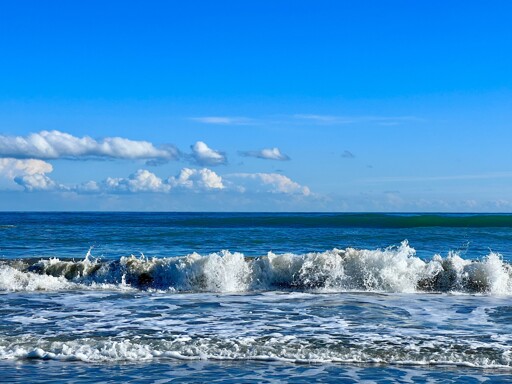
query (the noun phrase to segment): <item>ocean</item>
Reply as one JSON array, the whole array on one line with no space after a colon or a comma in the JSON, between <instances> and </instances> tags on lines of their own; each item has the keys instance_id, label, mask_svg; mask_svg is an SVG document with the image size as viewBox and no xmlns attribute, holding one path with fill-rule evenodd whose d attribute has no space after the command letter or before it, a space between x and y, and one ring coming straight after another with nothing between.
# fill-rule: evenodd
<instances>
[{"instance_id":1,"label":"ocean","mask_svg":"<svg viewBox=\"0 0 512 384\"><path fill-rule=\"evenodd\" d=\"M278 383L344 382L351 383L511 382L512 371L512 214L498 214L186 213L11 213L0 213L0 368L3 382L87 383L102 382L189 382Z\"/></svg>"}]
</instances>

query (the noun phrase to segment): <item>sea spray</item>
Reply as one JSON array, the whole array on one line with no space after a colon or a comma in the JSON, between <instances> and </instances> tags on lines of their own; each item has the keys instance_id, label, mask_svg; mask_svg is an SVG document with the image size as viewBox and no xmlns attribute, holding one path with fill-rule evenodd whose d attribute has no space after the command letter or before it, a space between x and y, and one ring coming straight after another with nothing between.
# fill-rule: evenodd
<instances>
[{"instance_id":1,"label":"sea spray","mask_svg":"<svg viewBox=\"0 0 512 384\"><path fill-rule=\"evenodd\" d=\"M349 248L302 254L283 253L278 255L271 252L264 256L249 258L238 252L221 251L203 256L195 253L180 257L151 258L130 256L111 261L102 261L92 258L89 252L83 260L61 260L56 257L34 261L27 260L3 261L0 265L0 290L55 290L106 285L121 286L125 285L138 289L148 289L195 292L244 292L256 290L306 290L323 289L338 291L413 292L447 292L451 291L508 295L512 293L512 267L496 253L491 253L480 260L466 260L451 251L446 257L435 255L429 262L418 257L415 250L405 241L399 246L373 250Z\"/></svg>"}]
</instances>

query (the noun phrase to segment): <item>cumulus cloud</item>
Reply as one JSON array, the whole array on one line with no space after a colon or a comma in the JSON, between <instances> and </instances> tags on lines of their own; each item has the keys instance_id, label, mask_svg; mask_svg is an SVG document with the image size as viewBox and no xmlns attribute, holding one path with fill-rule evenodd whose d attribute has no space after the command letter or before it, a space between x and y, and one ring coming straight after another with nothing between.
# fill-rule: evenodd
<instances>
[{"instance_id":1,"label":"cumulus cloud","mask_svg":"<svg viewBox=\"0 0 512 384\"><path fill-rule=\"evenodd\" d=\"M289 156L280 152L279 148L273 147L275 148L263 149L259 151L243 151L238 153L243 156L250 157L254 157L262 159L273 160L278 160L283 161L290 160Z\"/></svg>"},{"instance_id":2,"label":"cumulus cloud","mask_svg":"<svg viewBox=\"0 0 512 384\"><path fill-rule=\"evenodd\" d=\"M44 161L35 159L24 159L4 158L0 158L0 175L11 179L18 176L41 174L49 173L53 171L52 165Z\"/></svg>"},{"instance_id":3,"label":"cumulus cloud","mask_svg":"<svg viewBox=\"0 0 512 384\"><path fill-rule=\"evenodd\" d=\"M46 174L53 171L52 165L42 160L30 159L0 158L0 175L2 178L21 186L27 191L44 190L52 190L61 187L48 177Z\"/></svg>"},{"instance_id":4,"label":"cumulus cloud","mask_svg":"<svg viewBox=\"0 0 512 384\"><path fill-rule=\"evenodd\" d=\"M158 177L153 173L147 170L140 169L136 172L127 178L108 178L103 182L103 186L106 191L113 192L168 192L171 188L171 186ZM91 183L90 187L95 187Z\"/></svg>"},{"instance_id":5,"label":"cumulus cloud","mask_svg":"<svg viewBox=\"0 0 512 384\"><path fill-rule=\"evenodd\" d=\"M248 191L255 193L277 193L307 196L311 194L309 188L300 184L281 174L275 173L244 173L227 175L227 182L219 175L210 169L206 168L196 169L184 168L175 176L164 179L145 169L140 169L127 177L109 177L101 181L90 181L79 184L71 185L59 184L47 175L53 170L51 165L42 160L26 159L0 159L0 175L9 179L29 192L42 191L61 191L83 194L151 193L169 193L173 190L184 190L193 192L221 190L237 193Z\"/></svg>"},{"instance_id":6,"label":"cumulus cloud","mask_svg":"<svg viewBox=\"0 0 512 384\"><path fill-rule=\"evenodd\" d=\"M206 168L198 169L183 168L177 176L166 179L162 179L155 174L147 170L141 169L127 177L114 178L110 177L100 182L91 181L70 187L67 189L78 193L137 193L143 192L154 193L169 193L173 189L185 189L194 191L217 190L225 188L221 177L211 170ZM25 188L28 190L34 190L37 188L31 189Z\"/></svg>"},{"instance_id":7,"label":"cumulus cloud","mask_svg":"<svg viewBox=\"0 0 512 384\"><path fill-rule=\"evenodd\" d=\"M14 180L17 184L21 186L27 191L49 191L59 189L66 189L60 185L55 182L50 178L44 174L30 174L28 175L15 177Z\"/></svg>"},{"instance_id":8,"label":"cumulus cloud","mask_svg":"<svg viewBox=\"0 0 512 384\"><path fill-rule=\"evenodd\" d=\"M209 169L205 168L201 169L197 169L183 168L177 177L169 178L168 183L174 187L179 187L191 189L224 189L225 187L222 182L222 178L213 171Z\"/></svg>"},{"instance_id":9,"label":"cumulus cloud","mask_svg":"<svg viewBox=\"0 0 512 384\"><path fill-rule=\"evenodd\" d=\"M226 164L227 160L224 154L216 150L214 150L208 147L207 144L201 141L198 141L191 147L192 151L192 157L195 162L200 165L207 165L212 166Z\"/></svg>"},{"instance_id":10,"label":"cumulus cloud","mask_svg":"<svg viewBox=\"0 0 512 384\"><path fill-rule=\"evenodd\" d=\"M158 148L148 141L135 141L120 137L109 137L99 140L94 139L88 136L78 137L55 130L29 134L28 136L8 136L0 135L0 156L16 158L56 159L61 158L102 158L167 160L176 159L179 154L176 148L168 146Z\"/></svg>"},{"instance_id":11,"label":"cumulus cloud","mask_svg":"<svg viewBox=\"0 0 512 384\"><path fill-rule=\"evenodd\" d=\"M275 173L240 173L231 175L234 177L256 182L268 187L266 191L274 193L297 194L307 196L311 195L311 191L307 186L303 186L284 175ZM254 190L258 186L249 185L250 189ZM247 190L247 186L241 186L240 190Z\"/></svg>"}]
</instances>

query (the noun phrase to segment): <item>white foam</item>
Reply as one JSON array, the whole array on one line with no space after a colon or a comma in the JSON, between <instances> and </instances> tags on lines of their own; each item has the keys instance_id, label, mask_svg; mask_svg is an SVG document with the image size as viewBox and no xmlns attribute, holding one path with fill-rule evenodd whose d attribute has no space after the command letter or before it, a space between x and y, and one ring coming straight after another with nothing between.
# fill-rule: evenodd
<instances>
[{"instance_id":1,"label":"white foam","mask_svg":"<svg viewBox=\"0 0 512 384\"><path fill-rule=\"evenodd\" d=\"M271 252L264 256L255 258L246 258L243 254L224 251L203 256L196 253L181 257L151 258L131 256L104 262L91 258L89 254L81 261L60 260L56 258L42 260L24 269L13 264L0 266L0 290L54 290L84 287L101 289L113 286L122 289L137 288L176 291L237 292L284 289L293 290L321 290L348 291L353 290L383 292L447 291L507 295L512 294L512 267L503 261L499 254L491 253L479 261L464 260L457 253L450 253L445 257L436 254L429 263L417 257L414 249L405 240L400 246L373 250L348 248L344 250L337 249L299 255L289 253L275 254Z\"/></svg>"},{"instance_id":2,"label":"white foam","mask_svg":"<svg viewBox=\"0 0 512 384\"><path fill-rule=\"evenodd\" d=\"M438 352L423 353L413 349L406 349L392 339L389 344L383 344L383 339L377 344L365 345L367 341L361 340L358 348L334 344L321 346L307 341L276 335L272 338L239 340L235 339L216 339L206 338L183 341L173 340L152 341L83 339L64 342L36 342L36 346L0 346L0 359L33 359L96 362L139 362L157 359L204 360L236 360L279 361L297 363L328 363L332 362L349 363L373 363L403 365L447 365L486 368L500 368L510 370L510 353L504 352L498 360L478 353L468 354L463 350L445 344L444 350L437 345Z\"/></svg>"},{"instance_id":3,"label":"white foam","mask_svg":"<svg viewBox=\"0 0 512 384\"><path fill-rule=\"evenodd\" d=\"M50 290L61 290L73 288L75 286L63 276L56 277L28 272L23 272L7 265L0 265L0 291L27 291Z\"/></svg>"}]
</instances>

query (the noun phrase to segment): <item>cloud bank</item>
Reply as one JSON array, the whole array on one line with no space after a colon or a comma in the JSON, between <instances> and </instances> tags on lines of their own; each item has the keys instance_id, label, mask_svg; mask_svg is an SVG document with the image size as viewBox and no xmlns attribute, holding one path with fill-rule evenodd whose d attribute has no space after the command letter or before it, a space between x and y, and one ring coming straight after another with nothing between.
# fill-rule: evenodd
<instances>
[{"instance_id":1,"label":"cloud bank","mask_svg":"<svg viewBox=\"0 0 512 384\"><path fill-rule=\"evenodd\" d=\"M92 138L88 136L78 137L56 130L33 133L26 136L10 136L0 135L0 157L5 157L23 159L31 158L40 159L51 159L68 158L72 159L91 158L134 159L147 159L170 160L176 159L180 156L178 150L172 146L167 146L158 148L148 141L137 141L119 137L108 137L98 140Z\"/></svg>"},{"instance_id":2,"label":"cloud bank","mask_svg":"<svg viewBox=\"0 0 512 384\"><path fill-rule=\"evenodd\" d=\"M224 153L211 148L204 141L197 141L191 148L191 153L180 157L202 167L197 169L185 167L175 176L163 178L146 169L140 169L126 177L108 177L101 181L93 180L78 184L59 184L48 175L53 171L53 166L45 160L60 159L71 159L80 160L105 158L118 159L144 159L149 163L153 161L157 163L179 158L179 151L173 147L157 147L146 141L136 141L118 137L109 137L99 140L86 136L80 137L54 130L30 134L26 136L12 136L0 135L0 178L8 183L7 188L18 186L28 192L45 191L58 191L82 194L102 194L169 193L175 190L194 192L218 191L222 190L232 193L273 193L308 196L312 193L307 186L303 186L284 175L276 173L249 173L229 174L223 177L207 167L227 164L227 159ZM290 158L275 147L256 151L243 152L244 156L250 156L270 160L286 160Z\"/></svg>"}]
</instances>

